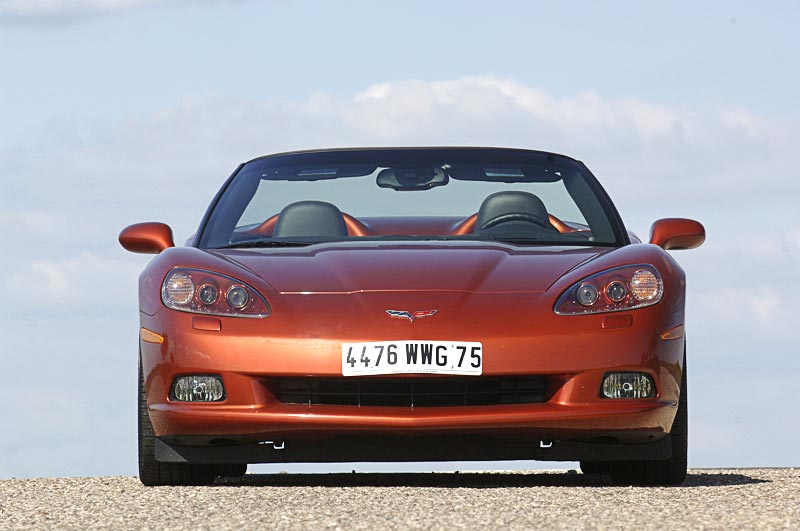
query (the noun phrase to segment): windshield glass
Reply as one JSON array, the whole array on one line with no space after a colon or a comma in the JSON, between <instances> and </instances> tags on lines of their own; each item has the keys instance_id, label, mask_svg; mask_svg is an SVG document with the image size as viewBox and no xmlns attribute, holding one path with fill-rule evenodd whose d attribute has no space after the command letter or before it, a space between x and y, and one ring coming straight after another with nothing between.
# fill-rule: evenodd
<instances>
[{"instance_id":1,"label":"windshield glass","mask_svg":"<svg viewBox=\"0 0 800 531\"><path fill-rule=\"evenodd\" d=\"M576 161L559 155L523 150L470 148L339 150L270 155L247 163L233 177L208 218L199 246L209 248L310 244L320 242L365 239L391 240L452 239L500 241L523 245L621 245L621 227L594 178Z\"/></svg>"}]
</instances>

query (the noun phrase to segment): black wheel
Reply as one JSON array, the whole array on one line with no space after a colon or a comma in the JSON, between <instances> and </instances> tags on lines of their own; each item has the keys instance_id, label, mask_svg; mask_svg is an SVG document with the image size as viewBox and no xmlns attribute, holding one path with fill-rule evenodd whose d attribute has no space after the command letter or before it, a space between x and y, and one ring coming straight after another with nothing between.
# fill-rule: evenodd
<instances>
[{"instance_id":1,"label":"black wheel","mask_svg":"<svg viewBox=\"0 0 800 531\"><path fill-rule=\"evenodd\" d=\"M155 434L147 410L143 379L143 373L140 358L139 362L138 389L138 443L139 477L141 482L146 486L167 485L171 486L188 485L207 485L213 483L216 477L223 474L221 465L198 465L178 463L161 463L155 460L154 449Z\"/></svg>"},{"instance_id":2,"label":"black wheel","mask_svg":"<svg viewBox=\"0 0 800 531\"><path fill-rule=\"evenodd\" d=\"M221 465L220 476L231 477L240 477L245 475L247 471L247 464L230 464L226 465Z\"/></svg>"},{"instance_id":3,"label":"black wheel","mask_svg":"<svg viewBox=\"0 0 800 531\"><path fill-rule=\"evenodd\" d=\"M581 472L586 475L602 475L610 473L610 464L607 462L585 461L581 461L580 466Z\"/></svg>"},{"instance_id":4,"label":"black wheel","mask_svg":"<svg viewBox=\"0 0 800 531\"><path fill-rule=\"evenodd\" d=\"M645 461L617 462L611 463L611 478L614 483L620 485L679 485L684 482L687 474L688 436L688 395L686 363L685 355L678 409L670 434L672 449L672 455L669 459L662 461Z\"/></svg>"}]
</instances>

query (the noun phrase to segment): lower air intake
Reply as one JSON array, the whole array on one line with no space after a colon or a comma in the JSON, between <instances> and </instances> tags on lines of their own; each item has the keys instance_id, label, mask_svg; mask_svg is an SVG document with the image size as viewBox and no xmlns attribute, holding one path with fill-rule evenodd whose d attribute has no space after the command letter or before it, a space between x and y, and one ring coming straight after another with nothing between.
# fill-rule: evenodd
<instances>
[{"instance_id":1,"label":"lower air intake","mask_svg":"<svg viewBox=\"0 0 800 531\"><path fill-rule=\"evenodd\" d=\"M403 407L431 407L505 405L539 403L547 401L547 388L545 376L519 378L425 379L367 379L343 378L337 379L285 378L277 379L272 387L273 392L280 402L292 404Z\"/></svg>"}]
</instances>

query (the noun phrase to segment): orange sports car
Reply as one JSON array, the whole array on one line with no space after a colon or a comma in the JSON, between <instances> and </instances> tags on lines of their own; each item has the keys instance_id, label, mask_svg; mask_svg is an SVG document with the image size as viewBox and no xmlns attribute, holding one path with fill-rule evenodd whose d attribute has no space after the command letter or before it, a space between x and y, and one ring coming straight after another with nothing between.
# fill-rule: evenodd
<instances>
[{"instance_id":1,"label":"orange sports car","mask_svg":"<svg viewBox=\"0 0 800 531\"><path fill-rule=\"evenodd\" d=\"M685 479L687 463L687 416L684 271L665 250L697 248L705 239L703 225L689 219L662 219L653 224L648 245L627 230L611 200L584 164L567 156L530 150L490 148L381 148L319 150L268 155L240 165L214 198L197 231L185 247L175 247L169 226L147 222L125 228L118 239L128 251L158 254L140 276L139 473L144 485L208 484L219 476L244 474L248 463L300 462L518 460L580 461L584 473L607 474L619 484L679 484Z\"/></svg>"}]
</instances>

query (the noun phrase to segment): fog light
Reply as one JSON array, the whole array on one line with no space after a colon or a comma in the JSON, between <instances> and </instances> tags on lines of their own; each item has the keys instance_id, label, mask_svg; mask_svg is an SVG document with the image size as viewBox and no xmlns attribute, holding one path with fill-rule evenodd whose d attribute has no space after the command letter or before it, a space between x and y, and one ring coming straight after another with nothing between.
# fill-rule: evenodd
<instances>
[{"instance_id":1,"label":"fog light","mask_svg":"<svg viewBox=\"0 0 800 531\"><path fill-rule=\"evenodd\" d=\"M602 385L602 395L606 398L649 398L654 396L655 387L651 378L648 374L635 372L622 372L618 373L609 373L605 375Z\"/></svg>"},{"instance_id":2,"label":"fog light","mask_svg":"<svg viewBox=\"0 0 800 531\"><path fill-rule=\"evenodd\" d=\"M176 378L173 384L171 396L173 400L188 402L212 402L224 400L225 396L224 387L220 376L216 376L194 375L195 376L184 376Z\"/></svg>"}]
</instances>

